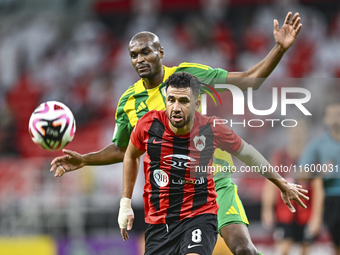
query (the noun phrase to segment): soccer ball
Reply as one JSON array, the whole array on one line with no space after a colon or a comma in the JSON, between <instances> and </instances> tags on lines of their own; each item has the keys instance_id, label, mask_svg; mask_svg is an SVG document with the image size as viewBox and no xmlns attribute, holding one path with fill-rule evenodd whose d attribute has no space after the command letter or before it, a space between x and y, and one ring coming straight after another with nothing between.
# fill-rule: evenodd
<instances>
[{"instance_id":1,"label":"soccer ball","mask_svg":"<svg viewBox=\"0 0 340 255\"><path fill-rule=\"evenodd\" d=\"M60 102L54 101L48 101L41 104L35 109L30 118L29 123L29 132L32 139L34 143L47 150L60 150L73 140L75 133L76 129L76 125L74 117L71 111L67 106Z\"/></svg>"}]
</instances>

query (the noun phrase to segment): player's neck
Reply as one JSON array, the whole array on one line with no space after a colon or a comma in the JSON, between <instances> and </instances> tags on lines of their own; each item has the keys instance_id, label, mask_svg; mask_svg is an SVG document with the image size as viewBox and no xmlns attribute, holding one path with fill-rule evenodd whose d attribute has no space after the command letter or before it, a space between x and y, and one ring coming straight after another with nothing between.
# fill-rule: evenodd
<instances>
[{"instance_id":1,"label":"player's neck","mask_svg":"<svg viewBox=\"0 0 340 255\"><path fill-rule=\"evenodd\" d=\"M163 67L160 72L151 78L143 78L143 82L144 86L146 89L150 89L154 88L158 86L163 82L164 76L164 72Z\"/></svg>"}]
</instances>

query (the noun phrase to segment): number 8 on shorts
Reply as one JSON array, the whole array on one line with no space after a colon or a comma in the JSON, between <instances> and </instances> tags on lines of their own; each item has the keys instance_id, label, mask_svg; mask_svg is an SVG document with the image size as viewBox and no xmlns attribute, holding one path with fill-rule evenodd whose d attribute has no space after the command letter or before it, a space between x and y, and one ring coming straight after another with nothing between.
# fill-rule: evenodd
<instances>
[{"instance_id":1,"label":"number 8 on shorts","mask_svg":"<svg viewBox=\"0 0 340 255\"><path fill-rule=\"evenodd\" d=\"M200 243L202 240L202 231L199 229L194 229L196 230L192 231L192 241L196 243Z\"/></svg>"}]
</instances>

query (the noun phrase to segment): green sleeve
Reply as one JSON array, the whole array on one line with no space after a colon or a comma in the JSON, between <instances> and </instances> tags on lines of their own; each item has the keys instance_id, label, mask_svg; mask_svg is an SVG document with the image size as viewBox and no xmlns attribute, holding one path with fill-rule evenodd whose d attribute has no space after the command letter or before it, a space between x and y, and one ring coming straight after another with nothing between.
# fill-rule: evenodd
<instances>
[{"instance_id":1,"label":"green sleeve","mask_svg":"<svg viewBox=\"0 0 340 255\"><path fill-rule=\"evenodd\" d=\"M122 97L119 102L117 107L115 121L116 119L116 124L112 141L113 142L119 147L127 147L129 142L130 136L133 129L130 122L128 117L124 110L125 102L126 104L126 100L122 95Z\"/></svg>"},{"instance_id":2,"label":"green sleeve","mask_svg":"<svg viewBox=\"0 0 340 255\"><path fill-rule=\"evenodd\" d=\"M127 147L129 142L130 136L133 129L130 124L129 122L121 121L120 121L116 119L116 124L114 132L114 134L112 142L113 142L119 147Z\"/></svg>"},{"instance_id":3,"label":"green sleeve","mask_svg":"<svg viewBox=\"0 0 340 255\"><path fill-rule=\"evenodd\" d=\"M181 63L178 67L175 72L182 72L184 71L190 73L198 78L199 78L200 81L213 87L217 84L226 84L227 74L228 76L228 71L224 70L220 68L216 68L214 69L208 66L200 64L192 63Z\"/></svg>"}]
</instances>

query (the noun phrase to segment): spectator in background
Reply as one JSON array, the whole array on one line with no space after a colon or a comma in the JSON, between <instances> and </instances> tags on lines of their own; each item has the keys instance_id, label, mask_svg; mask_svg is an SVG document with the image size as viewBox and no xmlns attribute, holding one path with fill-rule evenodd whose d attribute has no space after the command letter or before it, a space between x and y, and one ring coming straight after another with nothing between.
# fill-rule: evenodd
<instances>
[{"instance_id":1,"label":"spectator in background","mask_svg":"<svg viewBox=\"0 0 340 255\"><path fill-rule=\"evenodd\" d=\"M303 166L314 167L320 166L322 170L319 176L323 178L323 183L325 196L324 219L334 243L336 254L339 255L340 253L340 188L339 170L340 160L340 102L337 100L327 104L325 108L323 121L326 126L328 131L313 139L307 146L298 163Z\"/></svg>"},{"instance_id":2,"label":"spectator in background","mask_svg":"<svg viewBox=\"0 0 340 255\"><path fill-rule=\"evenodd\" d=\"M274 233L273 237L280 255L287 255L295 242L301 245L301 254L304 255L308 254L310 246L315 239L322 226L323 198L323 192L322 179L318 178L312 178L305 173L294 173L294 165L298 171L298 160L303 151L306 143L307 133L307 122L300 120L297 126L288 130L288 143L286 148L280 149L274 152L270 163L274 166L287 166L291 171L286 173L282 172L280 174L290 182L294 181L301 185L308 190L312 200L306 201L307 209L302 211L298 207L296 214L292 214L286 207L276 191L276 187L266 180L263 190L262 201L262 222L266 229L274 229Z\"/></svg>"}]
</instances>

